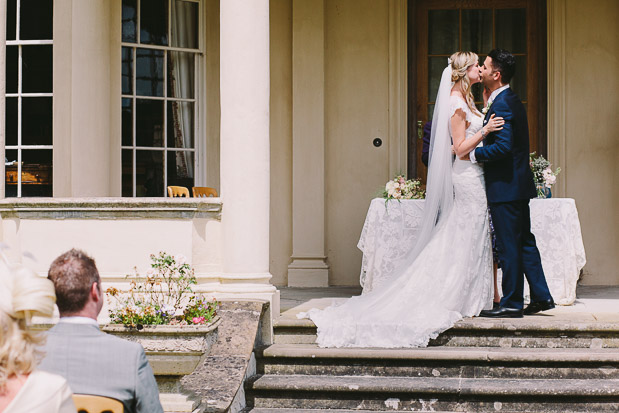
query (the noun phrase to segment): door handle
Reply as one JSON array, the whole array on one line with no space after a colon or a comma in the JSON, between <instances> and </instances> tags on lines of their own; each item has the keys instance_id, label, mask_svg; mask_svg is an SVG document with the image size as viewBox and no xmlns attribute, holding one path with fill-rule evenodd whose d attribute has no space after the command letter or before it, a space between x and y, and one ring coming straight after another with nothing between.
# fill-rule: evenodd
<instances>
[{"instance_id":1,"label":"door handle","mask_svg":"<svg viewBox=\"0 0 619 413\"><path fill-rule=\"evenodd\" d=\"M419 140L423 139L423 127L424 123L422 120L418 120L417 123L417 128L418 138Z\"/></svg>"}]
</instances>

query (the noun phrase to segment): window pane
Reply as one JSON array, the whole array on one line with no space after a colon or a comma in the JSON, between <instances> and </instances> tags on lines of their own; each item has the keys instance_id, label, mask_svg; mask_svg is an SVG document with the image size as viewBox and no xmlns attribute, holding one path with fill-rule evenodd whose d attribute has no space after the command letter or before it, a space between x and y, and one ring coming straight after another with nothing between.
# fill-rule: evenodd
<instances>
[{"instance_id":1,"label":"window pane","mask_svg":"<svg viewBox=\"0 0 619 413\"><path fill-rule=\"evenodd\" d=\"M466 51L472 51L476 53L488 53L492 48L492 13L491 9L477 10L462 9L462 45L461 50Z\"/></svg>"},{"instance_id":2,"label":"window pane","mask_svg":"<svg viewBox=\"0 0 619 413\"><path fill-rule=\"evenodd\" d=\"M121 103L122 107L122 146L133 146L133 106L132 104L133 100L128 98L123 98Z\"/></svg>"},{"instance_id":3,"label":"window pane","mask_svg":"<svg viewBox=\"0 0 619 413\"><path fill-rule=\"evenodd\" d=\"M190 102L168 102L167 129L167 144L169 148L194 148L194 104Z\"/></svg>"},{"instance_id":4,"label":"window pane","mask_svg":"<svg viewBox=\"0 0 619 413\"><path fill-rule=\"evenodd\" d=\"M143 43L161 45L165 46L168 45L167 31L168 15L168 0L148 0L148 2L142 2L140 12L140 42Z\"/></svg>"},{"instance_id":5,"label":"window pane","mask_svg":"<svg viewBox=\"0 0 619 413\"><path fill-rule=\"evenodd\" d=\"M171 42L174 47L191 48L198 49L198 18L199 14L198 7L198 3L177 0L172 2L172 19Z\"/></svg>"},{"instance_id":6,"label":"window pane","mask_svg":"<svg viewBox=\"0 0 619 413\"><path fill-rule=\"evenodd\" d=\"M122 197L133 197L133 150L122 150Z\"/></svg>"},{"instance_id":7,"label":"window pane","mask_svg":"<svg viewBox=\"0 0 619 413\"><path fill-rule=\"evenodd\" d=\"M429 10L429 37L429 46L428 50L429 54L446 54L450 55L458 50L459 10Z\"/></svg>"},{"instance_id":8,"label":"window pane","mask_svg":"<svg viewBox=\"0 0 619 413\"><path fill-rule=\"evenodd\" d=\"M167 76L168 83L167 92L169 97L185 98L190 99L194 98L194 89L195 69L194 60L195 56L193 53L173 52L168 52L168 78Z\"/></svg>"},{"instance_id":9,"label":"window pane","mask_svg":"<svg viewBox=\"0 0 619 413\"><path fill-rule=\"evenodd\" d=\"M122 42L137 42L137 0L122 0Z\"/></svg>"},{"instance_id":10,"label":"window pane","mask_svg":"<svg viewBox=\"0 0 619 413\"><path fill-rule=\"evenodd\" d=\"M7 13L6 20L7 18L6 25L7 25L6 30L6 40L16 40L16 20L17 16L16 7L16 0L8 0L7 5Z\"/></svg>"},{"instance_id":11,"label":"window pane","mask_svg":"<svg viewBox=\"0 0 619 413\"><path fill-rule=\"evenodd\" d=\"M53 0L20 0L20 40L49 40L53 39Z\"/></svg>"},{"instance_id":12,"label":"window pane","mask_svg":"<svg viewBox=\"0 0 619 413\"><path fill-rule=\"evenodd\" d=\"M496 21L495 25L496 37L496 45L513 53L527 53L526 32L526 9L504 9L496 11Z\"/></svg>"},{"instance_id":13,"label":"window pane","mask_svg":"<svg viewBox=\"0 0 619 413\"><path fill-rule=\"evenodd\" d=\"M52 149L48 150L22 150L22 197L38 197L43 196L48 197L52 197Z\"/></svg>"},{"instance_id":14,"label":"window pane","mask_svg":"<svg viewBox=\"0 0 619 413\"><path fill-rule=\"evenodd\" d=\"M146 147L163 147L163 131L164 115L163 110L164 102L159 100L153 100L137 99L136 104L136 145Z\"/></svg>"},{"instance_id":15,"label":"window pane","mask_svg":"<svg viewBox=\"0 0 619 413\"><path fill-rule=\"evenodd\" d=\"M133 49L128 47L122 47L121 56L122 54L122 94L133 94Z\"/></svg>"},{"instance_id":16,"label":"window pane","mask_svg":"<svg viewBox=\"0 0 619 413\"><path fill-rule=\"evenodd\" d=\"M138 150L136 153L136 196L141 197L160 197L164 195L163 168L163 151L142 151Z\"/></svg>"},{"instance_id":17,"label":"window pane","mask_svg":"<svg viewBox=\"0 0 619 413\"><path fill-rule=\"evenodd\" d=\"M6 46L6 93L18 93L18 58L19 46Z\"/></svg>"},{"instance_id":18,"label":"window pane","mask_svg":"<svg viewBox=\"0 0 619 413\"><path fill-rule=\"evenodd\" d=\"M164 81L164 59L163 61L164 52L159 50L151 50L138 48L136 58L137 62L136 67L137 72L136 87L136 94L142 96L159 96L163 97Z\"/></svg>"},{"instance_id":19,"label":"window pane","mask_svg":"<svg viewBox=\"0 0 619 413\"><path fill-rule=\"evenodd\" d=\"M51 93L53 80L52 57L52 45L42 45L38 46L22 46L22 92L27 93Z\"/></svg>"},{"instance_id":20,"label":"window pane","mask_svg":"<svg viewBox=\"0 0 619 413\"><path fill-rule=\"evenodd\" d=\"M169 151L167 154L167 185L183 186L189 188L194 187L194 153L186 151Z\"/></svg>"},{"instance_id":21,"label":"window pane","mask_svg":"<svg viewBox=\"0 0 619 413\"><path fill-rule=\"evenodd\" d=\"M510 86L515 93L519 96L521 100L526 101L527 99L527 60L526 56L515 56L516 62L516 66L515 73L510 83Z\"/></svg>"},{"instance_id":22,"label":"window pane","mask_svg":"<svg viewBox=\"0 0 619 413\"><path fill-rule=\"evenodd\" d=\"M6 100L6 105L5 120L6 128L5 133L6 145L18 145L18 136L17 138L18 130L18 98L7 97Z\"/></svg>"},{"instance_id":23,"label":"window pane","mask_svg":"<svg viewBox=\"0 0 619 413\"><path fill-rule=\"evenodd\" d=\"M52 145L52 97L33 97L31 98L22 98L22 145Z\"/></svg>"},{"instance_id":24,"label":"window pane","mask_svg":"<svg viewBox=\"0 0 619 413\"><path fill-rule=\"evenodd\" d=\"M436 99L441 78L443 70L447 67L447 58L443 57L429 57L429 81L428 100L433 103Z\"/></svg>"},{"instance_id":25,"label":"window pane","mask_svg":"<svg viewBox=\"0 0 619 413\"><path fill-rule=\"evenodd\" d=\"M17 188L18 176L17 172L18 158L18 151L14 149L10 150L8 148L5 152L5 163L6 161L5 170L5 197L17 197Z\"/></svg>"}]
</instances>

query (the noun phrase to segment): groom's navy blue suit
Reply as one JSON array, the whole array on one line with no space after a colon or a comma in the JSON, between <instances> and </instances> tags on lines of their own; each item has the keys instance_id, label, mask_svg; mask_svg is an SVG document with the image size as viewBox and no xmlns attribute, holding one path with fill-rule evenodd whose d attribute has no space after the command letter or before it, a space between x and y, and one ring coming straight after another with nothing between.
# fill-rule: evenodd
<instances>
[{"instance_id":1,"label":"groom's navy blue suit","mask_svg":"<svg viewBox=\"0 0 619 413\"><path fill-rule=\"evenodd\" d=\"M502 284L503 296L500 305L508 308L523 309L523 300L524 274L527 278L530 288L532 302L546 301L551 298L542 267L540 255L536 245L535 238L530 229L529 199L536 197L536 190L529 164L529 143L528 122L524 106L518 97L511 89L507 88L496 96L484 120L485 125L492 114L505 119L504 129L488 134L484 140L484 145L475 150L475 158L477 162L483 163L487 197L497 240L497 250L503 274Z\"/></svg>"}]
</instances>

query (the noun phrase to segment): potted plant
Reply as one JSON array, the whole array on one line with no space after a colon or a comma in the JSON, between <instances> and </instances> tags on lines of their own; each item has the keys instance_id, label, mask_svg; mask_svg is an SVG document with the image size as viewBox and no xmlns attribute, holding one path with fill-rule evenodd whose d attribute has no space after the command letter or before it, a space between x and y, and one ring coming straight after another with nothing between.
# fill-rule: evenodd
<instances>
[{"instance_id":1,"label":"potted plant","mask_svg":"<svg viewBox=\"0 0 619 413\"><path fill-rule=\"evenodd\" d=\"M192 373L198 364L209 352L217 337L217 328L221 320L217 314L218 302L210 301L192 291L192 285L197 284L193 269L182 256L173 256L163 252L151 255L151 269L142 277L136 269L134 275L126 275L129 281L129 290L123 292L113 287L107 289L106 293L110 307L109 311L110 323L101 329L106 332L131 341L139 342L144 348L160 387L161 392L178 392L180 377Z\"/></svg>"}]
</instances>

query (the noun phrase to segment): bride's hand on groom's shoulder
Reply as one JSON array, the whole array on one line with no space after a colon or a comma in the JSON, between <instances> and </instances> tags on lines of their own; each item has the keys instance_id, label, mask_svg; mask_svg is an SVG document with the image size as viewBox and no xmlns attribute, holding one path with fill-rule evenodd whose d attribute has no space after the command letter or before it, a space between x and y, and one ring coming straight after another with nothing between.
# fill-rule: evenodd
<instances>
[{"instance_id":1,"label":"bride's hand on groom's shoulder","mask_svg":"<svg viewBox=\"0 0 619 413\"><path fill-rule=\"evenodd\" d=\"M470 152L466 154L458 158L461 160L470 160Z\"/></svg>"}]
</instances>

